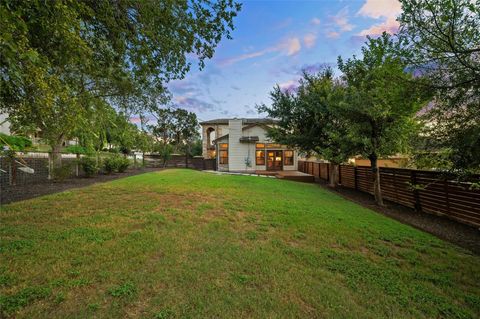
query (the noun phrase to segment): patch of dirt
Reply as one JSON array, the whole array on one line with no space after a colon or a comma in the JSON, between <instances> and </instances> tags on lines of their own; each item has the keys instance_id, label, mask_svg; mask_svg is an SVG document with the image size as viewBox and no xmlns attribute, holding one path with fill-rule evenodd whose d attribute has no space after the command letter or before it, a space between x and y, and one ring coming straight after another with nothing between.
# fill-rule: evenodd
<instances>
[{"instance_id":1,"label":"patch of dirt","mask_svg":"<svg viewBox=\"0 0 480 319\"><path fill-rule=\"evenodd\" d=\"M377 206L372 195L347 188L339 187L334 190L330 188L325 184L319 184L324 188L360 205L394 219L404 224L409 225L464 248L467 249L477 255L480 255L480 229L460 223L443 216L439 216L421 212L417 212L413 209L391 202L385 201L386 207L381 207Z\"/></svg>"},{"instance_id":2,"label":"patch of dirt","mask_svg":"<svg viewBox=\"0 0 480 319\"><path fill-rule=\"evenodd\" d=\"M158 168L145 168L143 169L131 169L124 173L116 173L108 175L100 174L90 178L81 177L68 179L61 182L48 181L24 185L9 186L1 189L0 194L0 204L7 204L13 202L24 200L36 197L60 192L71 189L85 187L97 183L102 183L125 177L156 171L163 170Z\"/></svg>"}]
</instances>

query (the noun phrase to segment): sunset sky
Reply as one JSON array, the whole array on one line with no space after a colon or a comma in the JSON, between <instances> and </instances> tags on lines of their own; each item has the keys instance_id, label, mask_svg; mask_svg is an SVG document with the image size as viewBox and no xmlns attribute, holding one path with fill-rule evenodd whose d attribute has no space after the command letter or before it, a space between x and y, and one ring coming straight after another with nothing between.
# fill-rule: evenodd
<instances>
[{"instance_id":1,"label":"sunset sky","mask_svg":"<svg viewBox=\"0 0 480 319\"><path fill-rule=\"evenodd\" d=\"M326 0L292 1L271 0L267 1L248 0L243 2L243 8L236 19L233 40L224 39L220 44L213 59L207 61L206 67L200 72L195 66L184 80L171 82L168 86L173 95L173 103L177 106L195 112L201 121L221 117L259 117L255 109L256 104L269 103L269 93L276 84L285 89L295 87L302 69L317 71L320 65L336 65L337 56L348 57L360 53L360 49L368 34L374 36L385 30L394 34L398 27L396 17L401 11L400 3L396 0Z\"/></svg>"}]
</instances>

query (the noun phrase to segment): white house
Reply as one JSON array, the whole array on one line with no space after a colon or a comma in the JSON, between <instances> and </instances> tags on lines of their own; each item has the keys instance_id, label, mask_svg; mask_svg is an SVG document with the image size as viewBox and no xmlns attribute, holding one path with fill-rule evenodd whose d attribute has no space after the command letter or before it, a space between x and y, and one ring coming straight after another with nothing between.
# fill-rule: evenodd
<instances>
[{"instance_id":1,"label":"white house","mask_svg":"<svg viewBox=\"0 0 480 319\"><path fill-rule=\"evenodd\" d=\"M8 115L5 113L0 113L0 133L7 134L5 135L10 135L10 123L8 120Z\"/></svg>"},{"instance_id":2,"label":"white house","mask_svg":"<svg viewBox=\"0 0 480 319\"><path fill-rule=\"evenodd\" d=\"M293 149L283 145L276 143L267 137L267 129L276 124L275 120L269 119L233 118L235 119L218 119L201 122L202 129L203 149L203 157L207 159L215 158L218 171L246 172L296 170L297 168L297 152Z\"/></svg>"}]
</instances>

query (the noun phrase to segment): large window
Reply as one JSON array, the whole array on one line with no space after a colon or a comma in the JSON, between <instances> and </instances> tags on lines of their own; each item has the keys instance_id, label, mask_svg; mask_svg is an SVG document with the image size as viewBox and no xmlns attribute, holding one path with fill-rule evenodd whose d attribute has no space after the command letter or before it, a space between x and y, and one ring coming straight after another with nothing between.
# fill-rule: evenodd
<instances>
[{"instance_id":1,"label":"large window","mask_svg":"<svg viewBox=\"0 0 480 319\"><path fill-rule=\"evenodd\" d=\"M284 165L290 166L294 165L294 152L291 150L285 150L284 153Z\"/></svg>"},{"instance_id":2,"label":"large window","mask_svg":"<svg viewBox=\"0 0 480 319\"><path fill-rule=\"evenodd\" d=\"M263 150L257 150L256 153L256 165L265 165L265 151Z\"/></svg>"},{"instance_id":3,"label":"large window","mask_svg":"<svg viewBox=\"0 0 480 319\"><path fill-rule=\"evenodd\" d=\"M220 143L219 146L220 151L219 152L219 164L228 164L228 144L226 143Z\"/></svg>"},{"instance_id":4,"label":"large window","mask_svg":"<svg viewBox=\"0 0 480 319\"><path fill-rule=\"evenodd\" d=\"M265 144L263 143L256 143L256 165L265 165Z\"/></svg>"}]
</instances>

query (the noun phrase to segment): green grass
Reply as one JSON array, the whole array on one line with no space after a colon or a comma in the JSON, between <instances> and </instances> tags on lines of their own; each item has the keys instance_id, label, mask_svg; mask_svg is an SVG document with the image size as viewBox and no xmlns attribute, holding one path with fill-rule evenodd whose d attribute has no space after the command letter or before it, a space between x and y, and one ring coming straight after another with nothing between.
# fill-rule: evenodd
<instances>
[{"instance_id":1,"label":"green grass","mask_svg":"<svg viewBox=\"0 0 480 319\"><path fill-rule=\"evenodd\" d=\"M150 318L294 318L478 318L480 314L480 258L460 248L349 202L315 185L247 176L216 175L188 170L168 170L125 178L116 181L3 206L0 215L0 316L23 318L120 318L127 317Z\"/></svg>"}]
</instances>

